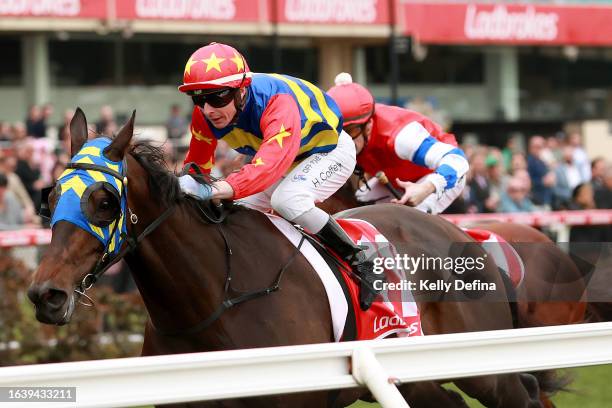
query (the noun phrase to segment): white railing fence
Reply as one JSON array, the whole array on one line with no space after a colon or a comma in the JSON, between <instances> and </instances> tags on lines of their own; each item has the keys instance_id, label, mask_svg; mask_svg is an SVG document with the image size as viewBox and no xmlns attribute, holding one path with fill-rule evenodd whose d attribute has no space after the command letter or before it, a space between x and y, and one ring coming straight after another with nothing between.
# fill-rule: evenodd
<instances>
[{"instance_id":1,"label":"white railing fence","mask_svg":"<svg viewBox=\"0 0 612 408\"><path fill-rule=\"evenodd\" d=\"M125 407L149 404L206 400L367 386L385 407L407 406L403 400L398 400L394 383L439 379L448 379L482 375L612 363L612 323L590 324L455 334L370 341L295 346L93 361L10 367L0 368L0 387L45 386L77 387L77 403L53 403L52 407ZM49 402L41 403L27 403L28 408L51 406ZM23 407L23 402L13 405Z\"/></svg>"}]
</instances>

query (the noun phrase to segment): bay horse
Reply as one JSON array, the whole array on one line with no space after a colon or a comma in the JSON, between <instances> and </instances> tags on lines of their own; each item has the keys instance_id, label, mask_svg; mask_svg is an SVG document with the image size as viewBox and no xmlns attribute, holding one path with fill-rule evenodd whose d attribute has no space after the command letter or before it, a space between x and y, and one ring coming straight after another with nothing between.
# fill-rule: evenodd
<instances>
[{"instance_id":1,"label":"bay horse","mask_svg":"<svg viewBox=\"0 0 612 408\"><path fill-rule=\"evenodd\" d=\"M135 112L113 139L100 136L89 141L86 117L78 108L70 124L72 160L67 169L83 180L89 175L102 181L79 187L87 192L68 207L66 181L63 175L48 197L49 211L53 216L64 213L107 229L103 241L76 222L61 220L53 223L52 239L33 276L27 295L35 306L37 319L42 323L62 325L69 322L79 299L83 299L100 274L119 257L125 257L149 314L142 355L155 355L330 342L334 340L329 306L324 288L310 264L269 220L265 214L232 204L222 213L210 202L203 218L201 204L181 193L177 177L166 169L161 150L143 142L132 144ZM391 242L471 242L470 238L453 225L439 218L402 206L382 205L349 210L341 216L359 218L374 224ZM452 296L445 302L425 302L415 293L421 314L423 329L428 334L504 329L513 327L508 302L459 302ZM488 407L539 407L537 379L527 374L507 374L462 379L455 382L461 389ZM349 405L359 398L368 398L367 389L352 389L195 403L173 404L177 407L341 407ZM401 384L400 390L412 407L466 407L462 398L434 383ZM100 153L114 170L82 161L94 142L103 147ZM487 261L479 277L497 285L505 297L504 285L494 265ZM449 270L419 270L416 277L423 279L453 279ZM249 299L232 308L230 299ZM424 401L414 397L425 393L429 396ZM69 188L79 189L74 181Z\"/></svg>"},{"instance_id":2,"label":"bay horse","mask_svg":"<svg viewBox=\"0 0 612 408\"><path fill-rule=\"evenodd\" d=\"M509 243L523 260L525 268L525 281L516 289L515 298L518 306L516 319L517 327L532 327L581 323L585 321L587 306L585 291L587 283L584 278L584 274L577 266L571 257L542 232L528 225L497 221L473 222L465 227L483 229L496 233ZM320 208L333 213L370 204L358 201L354 194L358 186L358 182L354 176L335 194L324 202L319 204Z\"/></svg>"}]
</instances>

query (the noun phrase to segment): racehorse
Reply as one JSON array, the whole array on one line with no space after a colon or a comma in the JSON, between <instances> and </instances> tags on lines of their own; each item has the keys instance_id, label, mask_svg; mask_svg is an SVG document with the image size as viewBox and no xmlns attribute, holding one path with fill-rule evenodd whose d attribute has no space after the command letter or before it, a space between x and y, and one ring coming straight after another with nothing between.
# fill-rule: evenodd
<instances>
[{"instance_id":1,"label":"racehorse","mask_svg":"<svg viewBox=\"0 0 612 408\"><path fill-rule=\"evenodd\" d=\"M49 212L55 217L58 213L66 213L98 228L106 228L105 241L98 239L84 226L61 220L53 224L51 241L33 277L28 296L35 306L37 319L43 323L63 325L69 322L77 303L105 269L119 258L125 256L149 314L142 355L152 355L329 342L334 340L330 312L324 287L308 262L269 220L265 214L234 204L220 210L212 203L203 204L181 194L176 176L165 168L161 150L143 142L132 144L135 112L113 139L100 137L89 140L85 114L78 108L70 124L72 161L66 168L82 181L90 177L98 181L83 186L74 181L68 186L63 175L48 197ZM374 225L392 242L472 242L461 230L439 218L402 206L380 205L346 211L342 216L363 219ZM508 302L457 302L451 295L446 303L421 301L419 292L414 294L421 313L423 329L428 334L504 329L513 327ZM457 380L456 385L488 407L540 407L537 379L529 375L508 374ZM353 389L175 405L195 407L342 407L369 395L365 389ZM466 407L461 398L434 383L402 384L400 390L412 407ZM493 264L487 263L478 276L495 284L504 295L504 284ZM417 270L418 279L454 279L450 270ZM103 165L86 163L81 158L96 150L89 144L95 142L111 169ZM80 200L68 201L65 195L80 188ZM414 398L425 393L429 396L424 401Z\"/></svg>"},{"instance_id":2,"label":"racehorse","mask_svg":"<svg viewBox=\"0 0 612 408\"><path fill-rule=\"evenodd\" d=\"M586 284L583 274L570 256L550 240L546 235L534 228L523 224L495 221L474 222L465 227L483 229L497 234L509 243L523 260L525 268L525 281L516 289L517 313L517 327L531 327L580 323L585 322L585 314L587 307L585 295ZM358 201L354 194L359 183L354 179L348 182L335 194L318 206L329 212L337 212L370 204Z\"/></svg>"},{"instance_id":3,"label":"racehorse","mask_svg":"<svg viewBox=\"0 0 612 408\"><path fill-rule=\"evenodd\" d=\"M588 321L603 321L612 320L612 303L587 303L585 272L578 268L572 257L551 241L549 237L533 227L522 224L496 221L473 222L465 227L482 229L498 234L514 248L523 261L525 269L524 281L515 289L514 296L516 307L511 309L514 313L514 327L519 328L582 323ZM374 203L364 203L357 200L355 194L360 182L354 177L331 197L317 206L329 212L337 212ZM536 372L542 389L541 400L545 406L554 406L547 396L565 388L572 379L568 376L559 376L553 371ZM597 279L603 279L610 274L599 273ZM608 290L609 285L604 284L601 290ZM611 296L601 295L602 300Z\"/></svg>"}]
</instances>

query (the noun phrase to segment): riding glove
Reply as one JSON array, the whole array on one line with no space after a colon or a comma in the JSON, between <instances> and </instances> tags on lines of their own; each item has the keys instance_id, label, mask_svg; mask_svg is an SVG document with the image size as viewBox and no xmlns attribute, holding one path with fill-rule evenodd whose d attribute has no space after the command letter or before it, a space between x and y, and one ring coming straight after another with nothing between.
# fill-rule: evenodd
<instances>
[{"instance_id":1,"label":"riding glove","mask_svg":"<svg viewBox=\"0 0 612 408\"><path fill-rule=\"evenodd\" d=\"M182 192L186 194L194 197L201 200L208 200L212 198L213 194L211 185L206 184L202 184L198 182L190 175L184 175L179 177L179 184Z\"/></svg>"}]
</instances>

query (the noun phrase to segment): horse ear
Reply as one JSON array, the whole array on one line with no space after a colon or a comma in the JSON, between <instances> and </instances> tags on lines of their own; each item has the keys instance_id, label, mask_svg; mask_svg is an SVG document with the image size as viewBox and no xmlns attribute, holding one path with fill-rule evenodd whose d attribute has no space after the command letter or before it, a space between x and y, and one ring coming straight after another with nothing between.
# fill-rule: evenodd
<instances>
[{"instance_id":1,"label":"horse ear","mask_svg":"<svg viewBox=\"0 0 612 408\"><path fill-rule=\"evenodd\" d=\"M76 111L71 120L70 124L71 146L71 157L74 157L81 149L87 140L88 138L88 130L86 118L84 113L79 106Z\"/></svg>"},{"instance_id":2,"label":"horse ear","mask_svg":"<svg viewBox=\"0 0 612 408\"><path fill-rule=\"evenodd\" d=\"M104 153L108 159L116 162L121 161L124 157L133 135L136 110L134 110L129 120L119 131L112 142L109 146L105 148Z\"/></svg>"}]
</instances>

